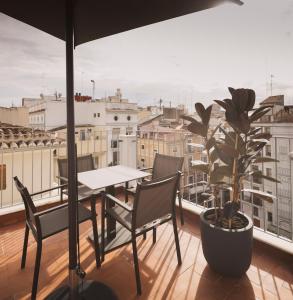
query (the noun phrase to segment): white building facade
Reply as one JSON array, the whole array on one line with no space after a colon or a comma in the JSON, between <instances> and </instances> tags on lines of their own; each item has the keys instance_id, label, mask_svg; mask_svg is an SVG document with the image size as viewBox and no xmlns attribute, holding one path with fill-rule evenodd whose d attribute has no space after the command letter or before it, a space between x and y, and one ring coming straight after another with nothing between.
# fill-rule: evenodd
<instances>
[{"instance_id":1,"label":"white building facade","mask_svg":"<svg viewBox=\"0 0 293 300\"><path fill-rule=\"evenodd\" d=\"M75 120L76 126L86 125L93 126L93 131L106 131L108 140L107 155L108 164L119 164L119 135L130 135L136 133L138 120L138 109L136 103L130 103L127 99L123 99L120 89L117 89L115 96L109 96L109 97L93 101L91 100L83 102L75 101ZM46 130L53 130L66 124L66 99L45 99L42 101L36 101L36 105L30 105L29 110L29 124L31 128ZM87 138L88 132L84 129L80 129L80 139L82 140Z\"/></svg>"}]
</instances>

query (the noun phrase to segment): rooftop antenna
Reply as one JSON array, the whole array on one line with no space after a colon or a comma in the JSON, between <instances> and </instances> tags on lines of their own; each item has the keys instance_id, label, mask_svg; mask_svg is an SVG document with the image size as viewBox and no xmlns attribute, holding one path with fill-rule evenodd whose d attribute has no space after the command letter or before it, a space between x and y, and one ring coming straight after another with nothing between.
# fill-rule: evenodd
<instances>
[{"instance_id":1,"label":"rooftop antenna","mask_svg":"<svg viewBox=\"0 0 293 300\"><path fill-rule=\"evenodd\" d=\"M93 85L92 90L93 88L92 93L92 101L94 101L95 95L95 80L91 80L91 82Z\"/></svg>"},{"instance_id":2,"label":"rooftop antenna","mask_svg":"<svg viewBox=\"0 0 293 300\"><path fill-rule=\"evenodd\" d=\"M160 97L159 103L160 111L161 111L163 101Z\"/></svg>"}]
</instances>

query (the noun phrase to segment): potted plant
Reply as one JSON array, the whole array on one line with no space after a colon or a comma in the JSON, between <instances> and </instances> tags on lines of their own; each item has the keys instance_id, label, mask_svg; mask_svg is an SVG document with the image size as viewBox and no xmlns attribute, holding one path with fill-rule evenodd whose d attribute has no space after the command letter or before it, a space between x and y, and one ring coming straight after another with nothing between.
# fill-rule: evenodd
<instances>
[{"instance_id":1,"label":"potted plant","mask_svg":"<svg viewBox=\"0 0 293 300\"><path fill-rule=\"evenodd\" d=\"M215 100L225 111L225 118L229 129L225 129L222 125L218 125L213 131L209 130L209 123L212 109L212 105L206 108L200 103L195 103L195 108L200 120L200 122L189 116L182 116L185 120L189 121L188 130L193 133L199 135L203 138L207 156L207 162L197 162L194 168L207 174L210 192L205 194L206 199L213 200L214 207L201 213L200 220L201 237L204 256L212 269L224 275L231 276L242 276L250 266L252 254L253 230L253 224L251 218L239 211L241 198L243 191L243 181L251 176L255 178L263 178L274 182L278 180L264 175L258 170L252 172L250 166L257 163L274 162L273 158L260 156L261 152L271 137L269 133L261 132L261 127L253 127L252 123L258 120L272 108L265 105L254 110L255 100L255 92L250 89L237 89L229 88L232 98L221 101ZM230 200L223 204L220 195L222 189L230 189ZM257 195L265 200L272 201L267 195ZM220 134L220 138L215 138L216 132ZM250 192L257 192L250 189Z\"/></svg>"}]
</instances>

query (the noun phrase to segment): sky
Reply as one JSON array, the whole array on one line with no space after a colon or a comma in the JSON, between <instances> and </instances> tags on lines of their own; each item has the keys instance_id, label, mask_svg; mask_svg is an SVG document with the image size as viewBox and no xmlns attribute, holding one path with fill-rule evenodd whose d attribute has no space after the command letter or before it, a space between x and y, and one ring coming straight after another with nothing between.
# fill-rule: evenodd
<instances>
[{"instance_id":1,"label":"sky","mask_svg":"<svg viewBox=\"0 0 293 300\"><path fill-rule=\"evenodd\" d=\"M95 96L98 98L114 94L117 87L121 89L124 97L141 105L158 105L160 97L165 105L173 105L184 104L193 110L193 103L200 101L207 105L215 99L221 99L229 97L228 87L255 89L258 102L272 94L284 94L286 103L293 104L293 0L243 0L244 6L228 4L204 11L115 35L78 46L75 51L75 91L92 96L92 85L91 80L95 80L96 86ZM20 105L22 97L39 97L40 93L52 96L56 91L65 95L65 43L58 39L0 13L0 106Z\"/></svg>"}]
</instances>

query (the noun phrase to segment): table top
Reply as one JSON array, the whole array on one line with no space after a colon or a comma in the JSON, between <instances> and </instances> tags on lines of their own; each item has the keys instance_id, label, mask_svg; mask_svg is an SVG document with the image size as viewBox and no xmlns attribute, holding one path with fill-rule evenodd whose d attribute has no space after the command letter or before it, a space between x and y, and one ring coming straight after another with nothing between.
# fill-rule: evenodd
<instances>
[{"instance_id":1,"label":"table top","mask_svg":"<svg viewBox=\"0 0 293 300\"><path fill-rule=\"evenodd\" d=\"M78 173L78 182L94 190L122 183L129 181L138 179L146 177L152 174L145 172L136 169L121 165L113 166L84 172Z\"/></svg>"}]
</instances>

